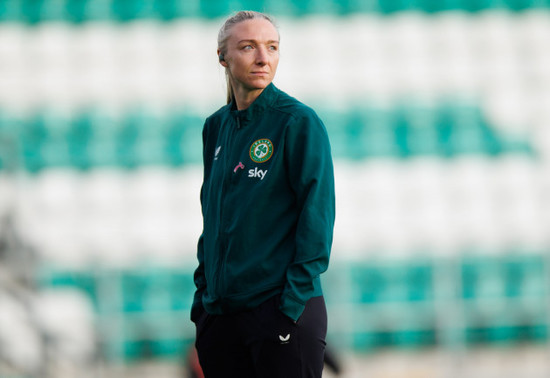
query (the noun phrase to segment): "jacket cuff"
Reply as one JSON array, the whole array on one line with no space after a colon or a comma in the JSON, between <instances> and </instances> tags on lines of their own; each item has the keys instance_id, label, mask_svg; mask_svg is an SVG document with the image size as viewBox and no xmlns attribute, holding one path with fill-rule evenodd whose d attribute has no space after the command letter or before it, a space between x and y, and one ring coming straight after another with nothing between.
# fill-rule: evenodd
<instances>
[{"instance_id":1,"label":"jacket cuff","mask_svg":"<svg viewBox=\"0 0 550 378\"><path fill-rule=\"evenodd\" d=\"M192 322L196 323L200 317L201 315L205 310L202 301L202 294L203 290L199 290L195 293L195 297L192 306L190 316Z\"/></svg>"},{"instance_id":2,"label":"jacket cuff","mask_svg":"<svg viewBox=\"0 0 550 378\"><path fill-rule=\"evenodd\" d=\"M281 298L280 311L290 318L295 322L297 322L303 312L305 308L305 304L289 296L282 296Z\"/></svg>"}]
</instances>

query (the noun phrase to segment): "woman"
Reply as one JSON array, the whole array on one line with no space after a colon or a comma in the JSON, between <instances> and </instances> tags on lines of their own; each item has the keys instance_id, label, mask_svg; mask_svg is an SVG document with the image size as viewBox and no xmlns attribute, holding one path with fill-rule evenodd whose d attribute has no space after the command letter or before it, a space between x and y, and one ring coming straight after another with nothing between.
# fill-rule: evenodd
<instances>
[{"instance_id":1,"label":"woman","mask_svg":"<svg viewBox=\"0 0 550 378\"><path fill-rule=\"evenodd\" d=\"M196 345L200 362L206 377L321 377L327 323L326 310L319 277L328 267L334 220L334 177L329 142L324 125L313 110L276 88L272 83L279 61L279 34L271 18L263 13L244 11L231 16L221 28L218 38L218 59L226 71L229 103L206 119L203 131L204 179L201 192L203 231L198 244L198 265L194 278L197 287L190 317L196 323L197 333Z\"/></svg>"}]
</instances>

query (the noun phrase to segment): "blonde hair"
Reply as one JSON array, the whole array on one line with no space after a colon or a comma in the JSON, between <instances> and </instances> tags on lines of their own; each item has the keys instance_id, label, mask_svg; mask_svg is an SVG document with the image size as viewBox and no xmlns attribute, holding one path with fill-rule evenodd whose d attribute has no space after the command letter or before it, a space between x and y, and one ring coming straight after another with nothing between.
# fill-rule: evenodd
<instances>
[{"instance_id":1,"label":"blonde hair","mask_svg":"<svg viewBox=\"0 0 550 378\"><path fill-rule=\"evenodd\" d=\"M220 53L220 61L227 52L227 42L231 34L230 33L231 29L237 24L244 21L255 19L264 19L268 21L277 29L277 25L272 17L264 13L253 11L239 11L228 18L220 29L218 35L218 49ZM231 86L228 74L228 70L226 67L227 102L229 104L234 98L233 87Z\"/></svg>"}]
</instances>

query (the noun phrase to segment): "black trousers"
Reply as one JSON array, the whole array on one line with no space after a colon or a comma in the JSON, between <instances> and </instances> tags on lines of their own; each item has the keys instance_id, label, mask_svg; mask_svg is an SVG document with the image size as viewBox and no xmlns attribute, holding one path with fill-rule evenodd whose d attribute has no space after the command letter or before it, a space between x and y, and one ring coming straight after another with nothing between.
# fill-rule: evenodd
<instances>
[{"instance_id":1,"label":"black trousers","mask_svg":"<svg viewBox=\"0 0 550 378\"><path fill-rule=\"evenodd\" d=\"M309 299L301 318L295 323L279 310L279 296L277 295L251 310L234 314L220 315L213 315L203 312L196 324L197 335L196 344L200 363L206 378L321 378L322 374L327 326L327 314L323 296Z\"/></svg>"}]
</instances>

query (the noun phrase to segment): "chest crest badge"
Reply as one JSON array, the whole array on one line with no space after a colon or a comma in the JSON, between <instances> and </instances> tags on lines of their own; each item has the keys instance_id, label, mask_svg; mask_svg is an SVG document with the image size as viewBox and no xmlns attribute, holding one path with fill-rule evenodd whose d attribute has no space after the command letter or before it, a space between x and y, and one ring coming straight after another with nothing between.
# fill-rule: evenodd
<instances>
[{"instance_id":1,"label":"chest crest badge","mask_svg":"<svg viewBox=\"0 0 550 378\"><path fill-rule=\"evenodd\" d=\"M255 141L251 146L249 154L252 161L259 163L263 163L267 161L272 157L273 153L273 145L271 141L267 138L263 138Z\"/></svg>"}]
</instances>

